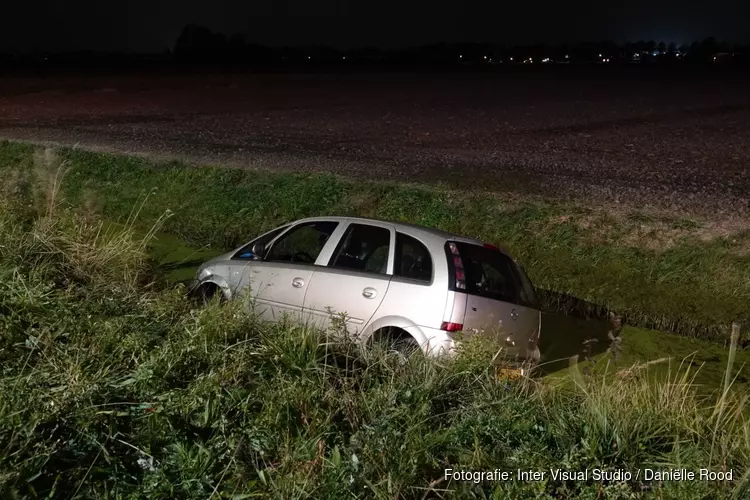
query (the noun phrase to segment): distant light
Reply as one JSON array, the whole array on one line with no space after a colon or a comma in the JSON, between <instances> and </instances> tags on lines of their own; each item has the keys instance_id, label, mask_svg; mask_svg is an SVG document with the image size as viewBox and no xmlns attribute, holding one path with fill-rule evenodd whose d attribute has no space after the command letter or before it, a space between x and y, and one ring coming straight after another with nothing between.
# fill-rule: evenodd
<instances>
[{"instance_id":1,"label":"distant light","mask_svg":"<svg viewBox=\"0 0 750 500\"><path fill-rule=\"evenodd\" d=\"M486 56L484 56L485 61L487 59L489 58Z\"/></svg>"},{"instance_id":2,"label":"distant light","mask_svg":"<svg viewBox=\"0 0 750 500\"><path fill-rule=\"evenodd\" d=\"M308 60L312 59L311 58L311 56L308 56Z\"/></svg>"},{"instance_id":3,"label":"distant light","mask_svg":"<svg viewBox=\"0 0 750 500\"><path fill-rule=\"evenodd\" d=\"M599 55L600 59L602 56L601 52Z\"/></svg>"},{"instance_id":4,"label":"distant light","mask_svg":"<svg viewBox=\"0 0 750 500\"><path fill-rule=\"evenodd\" d=\"M565 55L565 59L569 59L571 57L569 55Z\"/></svg>"},{"instance_id":5,"label":"distant light","mask_svg":"<svg viewBox=\"0 0 750 500\"><path fill-rule=\"evenodd\" d=\"M346 60L346 56L343 56L342 59L345 60Z\"/></svg>"},{"instance_id":6,"label":"distant light","mask_svg":"<svg viewBox=\"0 0 750 500\"><path fill-rule=\"evenodd\" d=\"M459 58L463 58L463 55L459 55Z\"/></svg>"},{"instance_id":7,"label":"distant light","mask_svg":"<svg viewBox=\"0 0 750 500\"><path fill-rule=\"evenodd\" d=\"M513 57L510 57L509 60L512 61L513 61Z\"/></svg>"}]
</instances>

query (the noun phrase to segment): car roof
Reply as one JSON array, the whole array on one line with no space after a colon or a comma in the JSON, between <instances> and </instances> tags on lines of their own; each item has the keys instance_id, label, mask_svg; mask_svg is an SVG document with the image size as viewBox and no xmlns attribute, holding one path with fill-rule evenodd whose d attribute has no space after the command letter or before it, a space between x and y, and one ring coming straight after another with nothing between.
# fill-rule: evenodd
<instances>
[{"instance_id":1,"label":"car roof","mask_svg":"<svg viewBox=\"0 0 750 500\"><path fill-rule=\"evenodd\" d=\"M412 235L443 240L453 240L482 245L482 241L475 238L468 237L445 231L415 224L370 218L347 216L334 216L324 217L314 217L302 219L294 222L313 221L359 222L361 223L374 222L384 223L392 225L399 231Z\"/></svg>"}]
</instances>

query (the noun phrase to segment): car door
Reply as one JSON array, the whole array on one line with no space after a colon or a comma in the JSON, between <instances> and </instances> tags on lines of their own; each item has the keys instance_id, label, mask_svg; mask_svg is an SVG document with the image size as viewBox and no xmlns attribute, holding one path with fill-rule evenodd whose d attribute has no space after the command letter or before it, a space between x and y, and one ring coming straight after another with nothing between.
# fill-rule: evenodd
<instances>
[{"instance_id":1,"label":"car door","mask_svg":"<svg viewBox=\"0 0 750 500\"><path fill-rule=\"evenodd\" d=\"M326 267L317 267L314 272L305 299L303 308L304 320L318 327L329 329L332 325L332 316L345 313L348 329L352 333L362 330L373 316L388 291L393 267L394 243L395 228L391 224L367 221L367 223L350 223L335 248Z\"/></svg>"},{"instance_id":2,"label":"car door","mask_svg":"<svg viewBox=\"0 0 750 500\"><path fill-rule=\"evenodd\" d=\"M244 269L241 286L247 289L251 297L251 304L262 319L277 321L287 314L291 319L299 321L305 296L315 268L315 263L338 225L336 221L311 221L295 225L276 239L260 261L255 261Z\"/></svg>"}]
</instances>

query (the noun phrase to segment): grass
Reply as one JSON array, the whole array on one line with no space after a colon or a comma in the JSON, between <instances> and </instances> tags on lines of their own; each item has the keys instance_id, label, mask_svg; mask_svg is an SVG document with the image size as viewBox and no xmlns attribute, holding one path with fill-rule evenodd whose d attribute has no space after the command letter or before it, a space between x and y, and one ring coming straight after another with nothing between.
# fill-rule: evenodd
<instances>
[{"instance_id":1,"label":"grass","mask_svg":"<svg viewBox=\"0 0 750 500\"><path fill-rule=\"evenodd\" d=\"M136 230L134 234L136 238L148 238L149 244L148 251L150 259L155 266L154 273L166 279L172 283L186 283L193 279L198 266L208 260L222 253L222 251L211 247L196 247L189 245L182 239L172 234L160 231L149 236L142 230ZM103 226L116 230L125 228L124 224L118 224L107 221Z\"/></svg>"},{"instance_id":2,"label":"grass","mask_svg":"<svg viewBox=\"0 0 750 500\"><path fill-rule=\"evenodd\" d=\"M572 368L572 378L498 380L489 363L498 346L478 337L462 346L456 359L431 362L414 355L406 363L377 349L359 350L339 324L329 333L290 323L267 324L244 312L241 301L198 307L185 296L184 288L156 279L150 245L160 225L136 237L132 219L122 226L107 225L92 214L64 208L22 179L0 198L0 490L3 498L391 498L642 498L648 491L663 499L745 498L750 491L750 425L745 416L745 400L734 393L703 395L694 390L690 372L672 367L667 380L638 376L605 376ZM633 473L642 468L732 471L731 481L563 481L550 478L539 482L511 481L458 482L445 479L445 469L472 471L626 470ZM172 219L159 215L153 219L166 226Z\"/></svg>"},{"instance_id":3,"label":"grass","mask_svg":"<svg viewBox=\"0 0 750 500\"><path fill-rule=\"evenodd\" d=\"M747 234L712 234L709 222L634 212L621 214L568 203L500 197L487 193L349 180L329 175L283 174L211 167L197 168L178 163L156 163L143 158L63 149L41 153L30 145L0 142L0 168L45 169L63 162L69 169L61 191L74 206L88 205L111 221L125 221L147 196L149 201L142 208L142 220L154 220L169 209L176 214L164 223L164 231L197 248L228 249L269 228L300 217L333 214L351 214L418 223L473 236L504 245L519 259L542 292L548 310L597 314L615 309L632 325L724 342L731 321L747 319L750 300L750 253L746 252Z\"/></svg>"},{"instance_id":4,"label":"grass","mask_svg":"<svg viewBox=\"0 0 750 500\"><path fill-rule=\"evenodd\" d=\"M542 347L544 362L543 371L550 375L567 377L569 360L573 356L585 357L585 342L593 339L596 343L591 354L592 367L599 372L622 370L634 364L667 357L669 361L653 367L650 371L651 375L662 380L667 380L670 372L682 363L694 371L694 387L702 393L711 393L719 388L725 375L728 361L728 351L725 345L703 339L625 325L620 335L622 339L617 358L613 358L608 351L612 343L607 335L612 325L608 322L550 313L546 313L542 323ZM156 232L150 241L148 252L156 275L165 277L169 283L186 282L194 278L195 270L199 264L221 252L217 249L192 247L172 234ZM746 391L750 386L746 373L750 362L750 349L737 351L735 365L739 369L732 373L734 390L739 392ZM135 232L135 238L144 238L143 232ZM125 228L121 225L106 224L115 228Z\"/></svg>"},{"instance_id":5,"label":"grass","mask_svg":"<svg viewBox=\"0 0 750 500\"><path fill-rule=\"evenodd\" d=\"M592 361L585 368L593 367L597 372L622 370L641 362L668 357L670 362L657 365L650 370L651 376L666 381L671 371L683 362L694 371L694 387L704 394L713 392L719 388L725 375L728 361L728 351L725 345L693 337L686 337L671 333L639 328L625 325L620 335L622 340L616 360L608 352L611 342L607 335L612 326L609 322L548 313L543 317L542 328L543 371L550 375L566 377L570 357L577 356L583 358L585 354L584 343L593 339L596 343L590 357ZM169 283L186 282L194 278L195 270L199 264L221 252L215 249L191 247L178 237L167 233L155 232L150 240L148 251L156 275L167 279ZM746 391L750 384L746 375L747 367L750 363L750 350L741 350L736 353L737 371L731 373L733 380L733 389L739 392ZM108 223L106 227L126 229L123 225ZM146 237L141 230L133 234L137 239Z\"/></svg>"},{"instance_id":6,"label":"grass","mask_svg":"<svg viewBox=\"0 0 750 500\"><path fill-rule=\"evenodd\" d=\"M462 228L494 220L493 228L509 236L490 240L516 243L515 253L538 254L549 251L551 256L542 261L522 260L539 284L539 269L548 268L556 283L561 269L586 255L622 253L626 266L616 260L581 262L579 273L553 290L589 290L589 299L603 296L613 290L637 292L643 297L657 285L634 273L645 264L667 268L673 281L657 274L658 280L677 286L674 280L683 280L683 288L652 299L648 305L653 309L662 308L677 296L687 305L698 300L712 287L684 286L700 275L690 276L691 271L709 266L707 262L690 263L691 257L703 251L708 260L737 258L733 248L713 242L687 241L667 252L633 247L629 224L649 233L669 227L674 231L702 231L704 223L683 217L667 220L648 213L629 213L624 219L578 207L578 223L574 215L550 216L553 211L572 213L573 208L520 201L513 206L476 197L467 200L471 211L451 210L457 193L380 184L354 185L333 177L312 176L312 185L304 184L305 176L259 174L219 169L197 169L178 164L156 166L137 158L73 152L35 149L22 144L5 143L0 146L6 166L18 178L21 189L32 190L34 178L63 192L72 206L107 216L105 230L125 229L141 239L151 229L132 217L137 210L143 221L156 220L167 210L176 210L176 214L159 222L162 229L150 238L149 259L157 265L155 271L172 282L190 279L199 263L284 220L324 212L326 206L337 205L332 211L415 221L443 227L459 224L455 218L462 215ZM699 367L696 383L708 392L720 386L727 360L728 327L702 324L684 307L681 318L662 318L662 324L690 338L627 325L623 331L619 357L610 368L618 369L636 362L669 357L673 364L689 357L693 368ZM543 322L542 341L547 373L561 374L571 356L586 357L584 343L593 339L591 356L594 360L609 359L608 323L548 313ZM576 297L548 291L544 294L548 310L605 314L607 301L588 303ZM629 280L641 282L639 287L629 288L607 277L615 267ZM627 316L630 323L645 325L659 323L640 313ZM721 315L707 304L692 311L714 317ZM735 387L741 391L748 385L742 370L738 373ZM738 352L738 367L744 366L749 360L746 349ZM61 162L67 170L63 182L55 183ZM687 272L678 274L671 267L682 262ZM742 297L748 283L739 283L737 297ZM652 372L663 375L666 364L653 367ZM724 304L741 311L746 305L730 302ZM715 287L722 276L718 270L711 278ZM43 193L36 192L37 203L45 204ZM644 262L626 264L638 254ZM518 230L536 224L536 232ZM693 328L684 329L687 314ZM240 203L244 198L246 207L230 208ZM583 251L577 259L563 260ZM199 184L207 186L205 190L193 188ZM698 336L715 341L708 344ZM159 192L164 185L170 193ZM611 301L623 301L619 295Z\"/></svg>"}]
</instances>

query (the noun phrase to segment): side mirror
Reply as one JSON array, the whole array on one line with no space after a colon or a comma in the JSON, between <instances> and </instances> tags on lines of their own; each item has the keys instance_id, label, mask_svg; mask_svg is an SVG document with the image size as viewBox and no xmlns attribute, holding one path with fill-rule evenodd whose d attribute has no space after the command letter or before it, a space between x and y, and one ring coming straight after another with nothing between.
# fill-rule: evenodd
<instances>
[{"instance_id":1,"label":"side mirror","mask_svg":"<svg viewBox=\"0 0 750 500\"><path fill-rule=\"evenodd\" d=\"M254 256L255 261L256 260L262 260L266 249L264 243L260 241L253 243L251 250Z\"/></svg>"}]
</instances>

